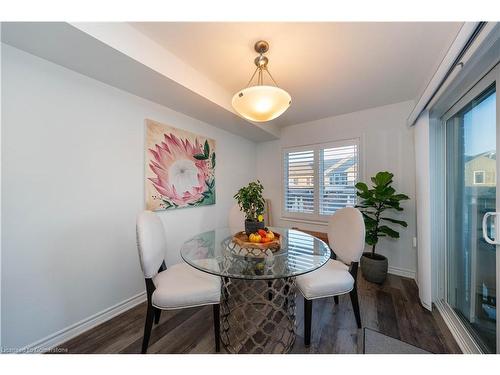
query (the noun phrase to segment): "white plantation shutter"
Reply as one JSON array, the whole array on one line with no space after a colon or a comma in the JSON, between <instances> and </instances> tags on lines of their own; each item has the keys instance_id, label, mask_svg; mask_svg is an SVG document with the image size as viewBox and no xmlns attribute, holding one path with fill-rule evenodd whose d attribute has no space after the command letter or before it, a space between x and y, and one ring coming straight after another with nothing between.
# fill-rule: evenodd
<instances>
[{"instance_id":1,"label":"white plantation shutter","mask_svg":"<svg viewBox=\"0 0 500 375\"><path fill-rule=\"evenodd\" d=\"M284 183L284 207L283 212L284 216L325 221L325 216L332 215L338 209L356 204L356 190L355 185L359 177L359 139L341 141L284 150Z\"/></svg>"},{"instance_id":2,"label":"white plantation shutter","mask_svg":"<svg viewBox=\"0 0 500 375\"><path fill-rule=\"evenodd\" d=\"M284 176L284 199L285 211L289 212L304 213L314 213L314 184L315 180L314 161L314 150L304 150L306 151L285 152L284 157Z\"/></svg>"},{"instance_id":3,"label":"white plantation shutter","mask_svg":"<svg viewBox=\"0 0 500 375\"><path fill-rule=\"evenodd\" d=\"M320 178L319 195L319 211L320 215L331 215L337 210L344 207L353 206L356 204L356 190L355 185L358 179L358 148L357 144L335 147L323 148L319 150L319 174Z\"/></svg>"}]
</instances>

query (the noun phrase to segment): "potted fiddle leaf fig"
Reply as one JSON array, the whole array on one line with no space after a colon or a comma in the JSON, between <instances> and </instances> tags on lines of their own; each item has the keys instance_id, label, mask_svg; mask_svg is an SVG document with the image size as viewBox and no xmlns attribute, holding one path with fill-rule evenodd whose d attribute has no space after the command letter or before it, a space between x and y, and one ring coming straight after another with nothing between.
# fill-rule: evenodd
<instances>
[{"instance_id":1,"label":"potted fiddle leaf fig","mask_svg":"<svg viewBox=\"0 0 500 375\"><path fill-rule=\"evenodd\" d=\"M408 227L405 221L399 220L386 216L388 212L395 211L400 212L404 210L400 205L401 201L410 199L407 195L396 193L395 189L390 185L393 183L393 174L386 171L378 172L371 180L373 185L371 189L365 183L360 182L355 185L357 189L357 196L361 199L356 207L360 209L364 219L366 232L365 241L371 248L371 252L364 252L360 262L363 275L367 281L378 283L383 283L387 277L388 261L386 257L375 252L379 239L383 237L388 237L394 239L399 238L399 232L390 227L395 224L404 227Z\"/></svg>"},{"instance_id":2,"label":"potted fiddle leaf fig","mask_svg":"<svg viewBox=\"0 0 500 375\"><path fill-rule=\"evenodd\" d=\"M250 182L247 186L240 188L238 192L234 196L240 208L240 210L244 212L245 216L245 231L247 235L257 232L260 229L264 229L265 225L263 215L265 205L265 201L263 197L263 186L259 180L255 182Z\"/></svg>"}]
</instances>

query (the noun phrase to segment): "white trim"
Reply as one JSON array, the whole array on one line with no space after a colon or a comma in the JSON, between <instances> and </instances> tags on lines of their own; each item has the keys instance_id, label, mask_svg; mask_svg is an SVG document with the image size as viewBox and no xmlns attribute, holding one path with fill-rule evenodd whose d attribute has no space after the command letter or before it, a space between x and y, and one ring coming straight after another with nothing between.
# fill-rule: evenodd
<instances>
[{"instance_id":1,"label":"white trim","mask_svg":"<svg viewBox=\"0 0 500 375\"><path fill-rule=\"evenodd\" d=\"M470 88L461 96L459 100L454 103L441 117L441 119L444 123L444 126L446 126L446 122L453 117L459 112L464 109L467 105L479 96L486 90L495 82L496 82L496 78L500 70L500 66L498 61L491 69Z\"/></svg>"},{"instance_id":2,"label":"white trim","mask_svg":"<svg viewBox=\"0 0 500 375\"><path fill-rule=\"evenodd\" d=\"M391 274L404 277L414 279L415 281L416 277L416 272L417 271L404 268L389 266L388 269L388 273Z\"/></svg>"},{"instance_id":3,"label":"white trim","mask_svg":"<svg viewBox=\"0 0 500 375\"><path fill-rule=\"evenodd\" d=\"M434 303L437 309L458 345L464 354L478 354L483 353L480 348L469 334L466 328L450 307L446 304L439 300Z\"/></svg>"},{"instance_id":4,"label":"white trim","mask_svg":"<svg viewBox=\"0 0 500 375\"><path fill-rule=\"evenodd\" d=\"M147 300L145 291L140 293L106 309L56 332L41 339L18 350L19 353L35 353L46 352L71 339L101 324Z\"/></svg>"}]
</instances>

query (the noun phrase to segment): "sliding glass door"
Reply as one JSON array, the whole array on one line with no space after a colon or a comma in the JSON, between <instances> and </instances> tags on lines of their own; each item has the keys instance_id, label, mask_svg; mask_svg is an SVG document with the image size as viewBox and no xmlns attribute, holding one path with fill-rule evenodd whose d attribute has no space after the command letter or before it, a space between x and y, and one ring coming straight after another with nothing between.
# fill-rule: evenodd
<instances>
[{"instance_id":1,"label":"sliding glass door","mask_svg":"<svg viewBox=\"0 0 500 375\"><path fill-rule=\"evenodd\" d=\"M497 176L498 164L496 152L497 146L496 142L498 130L497 121L497 97L495 80L480 92L469 98L446 119L446 221L447 233L445 281L446 285L445 300L459 318L467 331L484 352L497 353L497 279L498 275L495 244L488 243L483 234L483 218L486 213L497 211ZM486 230L487 238L495 238L495 224L488 224Z\"/></svg>"}]
</instances>

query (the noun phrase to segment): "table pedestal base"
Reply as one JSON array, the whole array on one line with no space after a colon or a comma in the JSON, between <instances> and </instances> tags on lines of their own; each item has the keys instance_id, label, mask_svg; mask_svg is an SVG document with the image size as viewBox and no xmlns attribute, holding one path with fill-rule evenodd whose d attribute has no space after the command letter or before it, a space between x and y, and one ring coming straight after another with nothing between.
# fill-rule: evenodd
<instances>
[{"instance_id":1,"label":"table pedestal base","mask_svg":"<svg viewBox=\"0 0 500 375\"><path fill-rule=\"evenodd\" d=\"M286 353L290 351L294 343L296 334L295 311L296 286L294 277L271 280L245 280L222 277L221 323L221 341L228 352L233 353Z\"/></svg>"}]
</instances>

